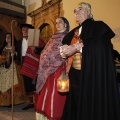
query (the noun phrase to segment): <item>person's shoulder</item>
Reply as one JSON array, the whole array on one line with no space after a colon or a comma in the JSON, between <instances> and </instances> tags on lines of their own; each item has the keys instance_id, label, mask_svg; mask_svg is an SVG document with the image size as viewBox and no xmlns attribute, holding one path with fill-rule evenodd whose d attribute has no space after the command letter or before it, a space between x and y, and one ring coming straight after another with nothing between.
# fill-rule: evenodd
<instances>
[{"instance_id":1,"label":"person's shoulder","mask_svg":"<svg viewBox=\"0 0 120 120\"><path fill-rule=\"evenodd\" d=\"M101 20L98 20L93 22L102 24L105 23Z\"/></svg>"},{"instance_id":2,"label":"person's shoulder","mask_svg":"<svg viewBox=\"0 0 120 120\"><path fill-rule=\"evenodd\" d=\"M102 27L103 26L108 26L104 21L100 20L98 21L94 21L95 25L98 25Z\"/></svg>"},{"instance_id":3,"label":"person's shoulder","mask_svg":"<svg viewBox=\"0 0 120 120\"><path fill-rule=\"evenodd\" d=\"M103 21L94 21L94 27L96 28L103 29L107 29L105 30L112 29Z\"/></svg>"},{"instance_id":4,"label":"person's shoulder","mask_svg":"<svg viewBox=\"0 0 120 120\"><path fill-rule=\"evenodd\" d=\"M100 29L98 30L102 32L100 33L108 36L107 37L107 38L111 38L110 39L115 36L115 34L109 26L109 24L108 26L105 22L101 21L95 21L94 24L95 22L94 26L96 31L97 30ZM105 34L105 33L106 33L107 34Z\"/></svg>"}]
</instances>

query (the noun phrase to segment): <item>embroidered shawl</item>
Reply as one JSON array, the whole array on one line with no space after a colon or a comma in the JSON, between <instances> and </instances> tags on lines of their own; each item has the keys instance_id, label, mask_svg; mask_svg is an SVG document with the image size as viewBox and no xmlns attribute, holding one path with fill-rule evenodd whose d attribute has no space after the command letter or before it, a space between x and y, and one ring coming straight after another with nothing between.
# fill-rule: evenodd
<instances>
[{"instance_id":1,"label":"embroidered shawl","mask_svg":"<svg viewBox=\"0 0 120 120\"><path fill-rule=\"evenodd\" d=\"M63 38L67 33L68 32L64 32L62 33L55 33L48 42L42 52L40 56L40 59L38 71L38 75L36 87L36 91L39 92L41 90L45 83L47 79L51 74L55 73L56 70L64 63L66 59L63 59L60 55L60 46L62 46L62 42Z\"/></svg>"}]
</instances>

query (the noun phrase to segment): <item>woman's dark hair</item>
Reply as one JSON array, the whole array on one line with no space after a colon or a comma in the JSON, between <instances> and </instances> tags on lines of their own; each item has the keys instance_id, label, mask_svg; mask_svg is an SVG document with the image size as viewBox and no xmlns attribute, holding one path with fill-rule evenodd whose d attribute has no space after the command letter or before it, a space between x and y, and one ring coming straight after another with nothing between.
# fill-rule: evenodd
<instances>
[{"instance_id":1,"label":"woman's dark hair","mask_svg":"<svg viewBox=\"0 0 120 120\"><path fill-rule=\"evenodd\" d=\"M2 51L7 44L6 39L6 35L10 34L11 38L11 46L12 44L12 34L10 33L6 33L5 35L5 39L2 44L0 50L0 54L2 54ZM16 41L17 43L15 36L14 38L14 45L16 45Z\"/></svg>"},{"instance_id":2,"label":"woman's dark hair","mask_svg":"<svg viewBox=\"0 0 120 120\"><path fill-rule=\"evenodd\" d=\"M6 40L6 36L9 34L11 37L11 46L12 44L12 34L10 33L6 33L5 35L5 39L3 43L1 50L0 48L1 55L3 50L7 44ZM5 62L5 67L6 69L10 67L12 61L12 57L9 57L8 61ZM14 36L14 47L16 43L17 42ZM8 53L10 54L12 53ZM10 55L10 56L11 56L12 55Z\"/></svg>"},{"instance_id":3,"label":"woman's dark hair","mask_svg":"<svg viewBox=\"0 0 120 120\"><path fill-rule=\"evenodd\" d=\"M5 35L5 39L3 45L4 43L4 48L7 44L6 39L6 37L8 34L11 36L11 46L12 44L12 34L10 33L6 33ZM16 43L16 38L14 36L14 46Z\"/></svg>"},{"instance_id":4,"label":"woman's dark hair","mask_svg":"<svg viewBox=\"0 0 120 120\"><path fill-rule=\"evenodd\" d=\"M67 27L66 25L66 30L69 31L70 27L68 20L64 17L59 17L66 23Z\"/></svg>"}]
</instances>

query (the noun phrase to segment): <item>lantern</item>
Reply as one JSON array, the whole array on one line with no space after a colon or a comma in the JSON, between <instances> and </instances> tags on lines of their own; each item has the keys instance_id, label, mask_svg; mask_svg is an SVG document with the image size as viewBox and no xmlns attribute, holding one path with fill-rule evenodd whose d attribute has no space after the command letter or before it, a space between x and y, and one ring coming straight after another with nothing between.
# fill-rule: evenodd
<instances>
[{"instance_id":1,"label":"lantern","mask_svg":"<svg viewBox=\"0 0 120 120\"><path fill-rule=\"evenodd\" d=\"M58 78L57 83L57 90L60 92L68 92L69 90L69 81L68 76L64 73L66 72L62 72L61 76Z\"/></svg>"}]
</instances>

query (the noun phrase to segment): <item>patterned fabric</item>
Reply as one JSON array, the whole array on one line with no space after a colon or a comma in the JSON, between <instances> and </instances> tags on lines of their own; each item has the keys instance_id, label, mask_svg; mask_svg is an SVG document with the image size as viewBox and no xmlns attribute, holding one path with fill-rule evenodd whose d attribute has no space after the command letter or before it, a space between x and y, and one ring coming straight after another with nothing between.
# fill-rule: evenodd
<instances>
[{"instance_id":1,"label":"patterned fabric","mask_svg":"<svg viewBox=\"0 0 120 120\"><path fill-rule=\"evenodd\" d=\"M71 67L74 57L74 53L73 55L69 56L67 66L67 72L68 74ZM79 31L77 28L75 32L74 31L74 36L71 42L71 45L77 42L79 39L78 33ZM80 52L80 54L81 54L81 53Z\"/></svg>"},{"instance_id":2,"label":"patterned fabric","mask_svg":"<svg viewBox=\"0 0 120 120\"><path fill-rule=\"evenodd\" d=\"M12 87L11 83L13 79L12 76L12 66L11 64L10 68L6 69L4 67L0 67L0 106L8 106L12 104L12 100L11 102L12 98L11 87ZM27 98L24 87L23 79L21 75L19 73L21 67L18 65L14 65L14 81L13 90L14 98L13 96L14 104L19 104L23 103L27 101Z\"/></svg>"},{"instance_id":3,"label":"patterned fabric","mask_svg":"<svg viewBox=\"0 0 120 120\"><path fill-rule=\"evenodd\" d=\"M7 49L5 46L2 52L2 56L3 55L7 58L5 64L4 65L0 67L0 91L4 93L6 91L12 87L12 82L13 78L12 73L13 71L12 67L13 69L13 63L12 65L10 60L11 58L10 49ZM14 64L14 78L13 85L14 85L18 84L18 80L17 75L15 63ZM6 66L6 62L8 65L7 66L10 66L8 67L7 68L6 70Z\"/></svg>"},{"instance_id":4,"label":"patterned fabric","mask_svg":"<svg viewBox=\"0 0 120 120\"><path fill-rule=\"evenodd\" d=\"M37 74L38 67L39 63L39 56L41 55L38 55L32 52L32 51L31 47L28 47L26 54L25 58L24 56L24 61L21 69L20 74L23 75L27 76L33 79L35 79Z\"/></svg>"},{"instance_id":5,"label":"patterned fabric","mask_svg":"<svg viewBox=\"0 0 120 120\"><path fill-rule=\"evenodd\" d=\"M75 53L74 56L72 64L72 67L78 70L82 69L81 68L81 53Z\"/></svg>"},{"instance_id":6,"label":"patterned fabric","mask_svg":"<svg viewBox=\"0 0 120 120\"><path fill-rule=\"evenodd\" d=\"M11 89L13 85L13 98L14 102L13 104L17 104L24 103L27 99L26 94L24 89L24 85L22 79L22 78L19 73L20 71L21 66L20 65L16 65L15 62L11 64L11 56L10 49L8 49L5 47L2 52L2 55L6 56L8 58L3 67L3 65L0 66L0 106L8 106L12 104L12 92ZM12 74L14 71L14 76ZM14 67L13 69L13 65L14 63ZM12 78L14 77L14 79ZM12 83L13 81L13 84Z\"/></svg>"},{"instance_id":7,"label":"patterned fabric","mask_svg":"<svg viewBox=\"0 0 120 120\"><path fill-rule=\"evenodd\" d=\"M0 67L0 91L3 93L12 87L12 82L13 78L12 73L13 68L12 70L12 63L11 66L7 69L3 66ZM14 84L13 82L14 85L18 84L18 80L17 76L16 67L14 63Z\"/></svg>"},{"instance_id":8,"label":"patterned fabric","mask_svg":"<svg viewBox=\"0 0 120 120\"><path fill-rule=\"evenodd\" d=\"M36 90L38 92L41 90L45 83L47 78L48 78L48 76L55 72L63 63L66 60L62 58L61 59L60 52L60 46L62 46L62 42L61 44L63 38L67 33L68 32L64 32L62 33L55 33L48 42L45 47L41 54L40 59L38 73L38 77L37 81Z\"/></svg>"}]
</instances>

